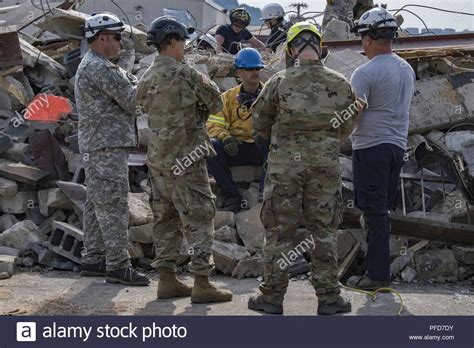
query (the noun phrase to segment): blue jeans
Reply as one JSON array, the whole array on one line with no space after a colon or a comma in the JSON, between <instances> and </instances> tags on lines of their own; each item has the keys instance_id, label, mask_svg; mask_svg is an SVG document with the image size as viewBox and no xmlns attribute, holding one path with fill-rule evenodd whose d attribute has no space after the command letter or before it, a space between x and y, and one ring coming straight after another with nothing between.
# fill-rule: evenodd
<instances>
[{"instance_id":1,"label":"blue jeans","mask_svg":"<svg viewBox=\"0 0 474 348\"><path fill-rule=\"evenodd\" d=\"M404 150L392 144L381 144L373 147L353 151L352 159L353 163L353 176L355 204L363 213L368 227L368 248L365 258L366 275L372 280L381 281L390 281L390 253L389 244L391 228L387 210L392 209L397 197L397 188L400 172L403 165L403 158Z\"/></svg>"},{"instance_id":2,"label":"blue jeans","mask_svg":"<svg viewBox=\"0 0 474 348\"><path fill-rule=\"evenodd\" d=\"M215 179L219 187L226 197L236 196L239 195L238 186L233 179L230 167L241 166L263 166L268 156L269 144L262 147L257 146L255 143L247 143L243 142L238 145L239 151L236 156L230 156L226 154L222 142L212 137L211 142L218 156L207 159L208 171ZM260 180L260 192L263 191L265 175L265 171L263 169Z\"/></svg>"}]
</instances>

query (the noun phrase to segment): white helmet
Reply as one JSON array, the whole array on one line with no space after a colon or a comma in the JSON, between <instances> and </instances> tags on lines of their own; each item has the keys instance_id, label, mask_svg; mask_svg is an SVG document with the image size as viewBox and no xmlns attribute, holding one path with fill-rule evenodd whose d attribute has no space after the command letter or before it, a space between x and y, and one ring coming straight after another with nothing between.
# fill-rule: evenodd
<instances>
[{"instance_id":1,"label":"white helmet","mask_svg":"<svg viewBox=\"0 0 474 348\"><path fill-rule=\"evenodd\" d=\"M355 26L350 30L358 36L366 35L370 35L375 39L381 38L394 39L397 35L397 31L398 27L395 19L393 15L389 13L386 9L380 7L376 7L368 11L363 14L358 21L355 21ZM377 29L390 29L381 34Z\"/></svg>"},{"instance_id":2,"label":"white helmet","mask_svg":"<svg viewBox=\"0 0 474 348\"><path fill-rule=\"evenodd\" d=\"M105 12L103 13L93 14L88 18L86 20L84 29L86 38L91 38L95 36L98 32L103 31L113 31L122 32L125 28L124 24L116 15L109 13Z\"/></svg>"},{"instance_id":3,"label":"white helmet","mask_svg":"<svg viewBox=\"0 0 474 348\"><path fill-rule=\"evenodd\" d=\"M268 20L275 19L282 17L284 17L285 13L285 12L284 8L280 5L276 3L272 3L263 7L262 12L262 17L259 19L264 21Z\"/></svg>"},{"instance_id":4,"label":"white helmet","mask_svg":"<svg viewBox=\"0 0 474 348\"><path fill-rule=\"evenodd\" d=\"M202 41L208 44L216 51L218 46L216 39L210 34L202 34L197 40L197 47L198 45L198 48Z\"/></svg>"}]
</instances>

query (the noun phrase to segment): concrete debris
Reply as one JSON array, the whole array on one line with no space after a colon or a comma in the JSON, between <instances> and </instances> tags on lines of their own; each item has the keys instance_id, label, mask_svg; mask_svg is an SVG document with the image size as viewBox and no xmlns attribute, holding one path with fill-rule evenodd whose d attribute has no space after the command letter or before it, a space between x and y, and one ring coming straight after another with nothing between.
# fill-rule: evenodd
<instances>
[{"instance_id":1,"label":"concrete debris","mask_svg":"<svg viewBox=\"0 0 474 348\"><path fill-rule=\"evenodd\" d=\"M452 245L452 250L456 259L457 260L463 264L474 265L474 246L470 246Z\"/></svg>"},{"instance_id":2,"label":"concrete debris","mask_svg":"<svg viewBox=\"0 0 474 348\"><path fill-rule=\"evenodd\" d=\"M83 244L84 236L82 231L73 226L63 222L53 221L53 230L49 239L45 244L50 250L78 264L81 264Z\"/></svg>"},{"instance_id":3,"label":"concrete debris","mask_svg":"<svg viewBox=\"0 0 474 348\"><path fill-rule=\"evenodd\" d=\"M409 283L413 282L416 278L417 277L417 273L416 270L409 266L407 266L401 273L401 277L404 281Z\"/></svg>"},{"instance_id":4,"label":"concrete debris","mask_svg":"<svg viewBox=\"0 0 474 348\"><path fill-rule=\"evenodd\" d=\"M139 243L133 242L129 242L128 245L128 251L131 259L133 260L137 259L144 258L144 252L141 244Z\"/></svg>"},{"instance_id":5,"label":"concrete debris","mask_svg":"<svg viewBox=\"0 0 474 348\"><path fill-rule=\"evenodd\" d=\"M214 226L215 230L217 230L224 226L226 226L235 227L236 219L235 214L232 212L221 211L217 211L214 220Z\"/></svg>"},{"instance_id":6,"label":"concrete debris","mask_svg":"<svg viewBox=\"0 0 474 348\"><path fill-rule=\"evenodd\" d=\"M39 206L41 214L46 217L50 216L54 211L58 209L63 210L73 210L73 203L63 192L60 188L51 188L53 189L42 190L38 191Z\"/></svg>"},{"instance_id":7,"label":"concrete debris","mask_svg":"<svg viewBox=\"0 0 474 348\"><path fill-rule=\"evenodd\" d=\"M144 244L152 244L153 242L153 223L143 224L145 225L135 226L130 226L129 229L129 239L130 241Z\"/></svg>"},{"instance_id":8,"label":"concrete debris","mask_svg":"<svg viewBox=\"0 0 474 348\"><path fill-rule=\"evenodd\" d=\"M15 264L17 257L8 255L0 255L0 273L8 273L10 276L13 275Z\"/></svg>"},{"instance_id":9,"label":"concrete debris","mask_svg":"<svg viewBox=\"0 0 474 348\"><path fill-rule=\"evenodd\" d=\"M216 230L215 231L214 240L219 240L225 242L236 244L241 244L241 242L237 232L236 229L230 226L222 226L222 227Z\"/></svg>"},{"instance_id":10,"label":"concrete debris","mask_svg":"<svg viewBox=\"0 0 474 348\"><path fill-rule=\"evenodd\" d=\"M6 255L15 256L19 256L20 254L20 250L18 249L4 246L0 246L0 255Z\"/></svg>"},{"instance_id":11,"label":"concrete debris","mask_svg":"<svg viewBox=\"0 0 474 348\"><path fill-rule=\"evenodd\" d=\"M2 214L0 217L0 230L3 231L4 231L10 228L18 222L19 222L15 215L11 214Z\"/></svg>"},{"instance_id":12,"label":"concrete debris","mask_svg":"<svg viewBox=\"0 0 474 348\"><path fill-rule=\"evenodd\" d=\"M212 254L214 259L216 270L222 273L227 275L231 275L236 267L240 261L248 258L251 256L245 247L238 245L215 240L212 247Z\"/></svg>"},{"instance_id":13,"label":"concrete debris","mask_svg":"<svg viewBox=\"0 0 474 348\"><path fill-rule=\"evenodd\" d=\"M7 197L12 197L16 195L18 191L18 186L16 182L12 180L7 179L0 177L0 196Z\"/></svg>"},{"instance_id":14,"label":"concrete debris","mask_svg":"<svg viewBox=\"0 0 474 348\"><path fill-rule=\"evenodd\" d=\"M28 220L24 220L19 222L7 230L0 234L0 245L18 249L21 250L25 249L29 243L35 242L39 242L40 238L37 233L38 227L32 222Z\"/></svg>"},{"instance_id":15,"label":"concrete debris","mask_svg":"<svg viewBox=\"0 0 474 348\"><path fill-rule=\"evenodd\" d=\"M149 223L153 222L153 214L149 202L149 195L145 193L129 193L128 197L129 213L129 226L138 226L145 225Z\"/></svg>"},{"instance_id":16,"label":"concrete debris","mask_svg":"<svg viewBox=\"0 0 474 348\"><path fill-rule=\"evenodd\" d=\"M258 205L251 209L247 211L240 212L236 214L236 227L238 234L247 250L252 254L263 249L264 240L265 234L265 229L260 219L260 214L262 203L259 203Z\"/></svg>"},{"instance_id":17,"label":"concrete debris","mask_svg":"<svg viewBox=\"0 0 474 348\"><path fill-rule=\"evenodd\" d=\"M322 32L323 38L324 41L345 40L350 40L356 37L350 31L350 27L348 23L344 21L339 20L334 18L327 23Z\"/></svg>"},{"instance_id":18,"label":"concrete debris","mask_svg":"<svg viewBox=\"0 0 474 348\"><path fill-rule=\"evenodd\" d=\"M263 275L263 260L260 256L256 255L253 257L239 261L237 265L234 269L232 273L232 277L240 279L247 278L255 278L259 277Z\"/></svg>"},{"instance_id":19,"label":"concrete debris","mask_svg":"<svg viewBox=\"0 0 474 348\"><path fill-rule=\"evenodd\" d=\"M11 197L0 197L0 212L4 213L17 214L24 214L28 209L32 208L37 204L38 200L37 196L37 192L33 191L21 191L23 192L18 192L15 196Z\"/></svg>"},{"instance_id":20,"label":"concrete debris","mask_svg":"<svg viewBox=\"0 0 474 348\"><path fill-rule=\"evenodd\" d=\"M419 252L415 256L416 271L418 274L418 279L427 281L442 282L454 282L458 280L459 267L452 250L448 249L436 249L432 250L428 250Z\"/></svg>"}]
</instances>

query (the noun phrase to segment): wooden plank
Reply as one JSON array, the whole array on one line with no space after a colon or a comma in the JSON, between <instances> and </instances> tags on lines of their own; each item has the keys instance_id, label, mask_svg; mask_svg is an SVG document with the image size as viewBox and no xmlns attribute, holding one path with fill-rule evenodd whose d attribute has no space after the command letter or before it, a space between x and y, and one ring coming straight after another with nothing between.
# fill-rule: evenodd
<instances>
[{"instance_id":1,"label":"wooden plank","mask_svg":"<svg viewBox=\"0 0 474 348\"><path fill-rule=\"evenodd\" d=\"M436 221L428 219L409 217L397 214L390 214L389 216L392 228L392 233L398 235L418 239L422 239L447 243L458 244L474 244L474 226L465 224Z\"/></svg>"},{"instance_id":2,"label":"wooden plank","mask_svg":"<svg viewBox=\"0 0 474 348\"><path fill-rule=\"evenodd\" d=\"M352 249L341 264L339 268L338 277L338 279L341 279L348 271L355 260L359 252L361 247L361 243L357 243Z\"/></svg>"}]
</instances>

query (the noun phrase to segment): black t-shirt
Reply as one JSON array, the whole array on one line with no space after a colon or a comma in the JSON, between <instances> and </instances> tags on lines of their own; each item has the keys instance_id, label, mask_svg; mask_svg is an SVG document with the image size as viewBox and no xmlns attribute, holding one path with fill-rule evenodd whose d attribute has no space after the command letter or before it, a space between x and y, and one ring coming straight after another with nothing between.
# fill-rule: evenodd
<instances>
[{"instance_id":1,"label":"black t-shirt","mask_svg":"<svg viewBox=\"0 0 474 348\"><path fill-rule=\"evenodd\" d=\"M232 29L231 25L222 25L216 30L216 35L220 35L224 37L224 42L222 46L225 52L232 53L230 54L235 54L239 51L238 47L238 43L250 40L253 36L248 29L244 28L240 33L235 33Z\"/></svg>"}]
</instances>

